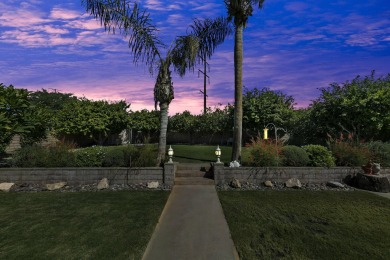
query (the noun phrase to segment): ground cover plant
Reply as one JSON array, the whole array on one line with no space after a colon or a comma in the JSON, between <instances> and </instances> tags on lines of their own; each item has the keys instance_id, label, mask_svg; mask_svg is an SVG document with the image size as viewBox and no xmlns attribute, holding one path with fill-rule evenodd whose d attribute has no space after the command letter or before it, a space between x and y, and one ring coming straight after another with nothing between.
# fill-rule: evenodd
<instances>
[{"instance_id":1,"label":"ground cover plant","mask_svg":"<svg viewBox=\"0 0 390 260\"><path fill-rule=\"evenodd\" d=\"M350 192L318 191L294 191L219 191L219 197L236 247L241 260L250 259L390 259L390 222L388 221L390 213L390 200L367 192L358 191Z\"/></svg>"},{"instance_id":2,"label":"ground cover plant","mask_svg":"<svg viewBox=\"0 0 390 260\"><path fill-rule=\"evenodd\" d=\"M168 197L169 192L163 191L124 191L122 192L109 192L59 193L53 192L31 193L0 193L0 232L1 236L0 243L0 259L141 259L145 249Z\"/></svg>"}]
</instances>

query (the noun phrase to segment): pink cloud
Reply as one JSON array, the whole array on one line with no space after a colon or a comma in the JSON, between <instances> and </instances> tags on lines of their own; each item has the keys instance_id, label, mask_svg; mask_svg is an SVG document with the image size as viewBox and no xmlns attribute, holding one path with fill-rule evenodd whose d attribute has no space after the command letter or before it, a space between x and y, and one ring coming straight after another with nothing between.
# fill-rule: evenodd
<instances>
[{"instance_id":1,"label":"pink cloud","mask_svg":"<svg viewBox=\"0 0 390 260\"><path fill-rule=\"evenodd\" d=\"M49 22L48 20L43 18L43 14L41 12L32 10L22 9L18 9L10 11L6 11L0 15L0 25L4 27L12 27L16 28L21 27L26 27L34 25L41 24Z\"/></svg>"},{"instance_id":2,"label":"pink cloud","mask_svg":"<svg viewBox=\"0 0 390 260\"><path fill-rule=\"evenodd\" d=\"M81 16L81 13L73 10L70 10L57 7L54 7L51 11L49 17L54 20L70 20L78 18Z\"/></svg>"}]
</instances>

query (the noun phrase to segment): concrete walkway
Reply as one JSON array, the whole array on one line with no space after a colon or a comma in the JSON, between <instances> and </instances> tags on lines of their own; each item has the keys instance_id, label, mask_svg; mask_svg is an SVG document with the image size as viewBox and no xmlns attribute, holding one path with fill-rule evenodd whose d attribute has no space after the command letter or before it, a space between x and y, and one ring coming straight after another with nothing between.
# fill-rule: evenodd
<instances>
[{"instance_id":1,"label":"concrete walkway","mask_svg":"<svg viewBox=\"0 0 390 260\"><path fill-rule=\"evenodd\" d=\"M175 185L172 191L155 230L144 254L143 259L148 260L207 260L205 259L219 260L239 259L238 255L230 235L230 232L226 221L214 185Z\"/></svg>"},{"instance_id":2,"label":"concrete walkway","mask_svg":"<svg viewBox=\"0 0 390 260\"><path fill-rule=\"evenodd\" d=\"M378 196L384 197L390 199L390 193L386 193L378 192L371 191L360 189L358 189L356 190L368 192L374 194Z\"/></svg>"}]
</instances>

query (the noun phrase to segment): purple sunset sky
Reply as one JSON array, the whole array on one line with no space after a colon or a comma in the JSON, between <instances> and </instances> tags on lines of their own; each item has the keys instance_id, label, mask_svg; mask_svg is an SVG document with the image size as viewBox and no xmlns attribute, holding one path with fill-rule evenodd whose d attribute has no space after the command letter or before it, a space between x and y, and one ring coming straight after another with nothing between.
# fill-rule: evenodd
<instances>
[{"instance_id":1,"label":"purple sunset sky","mask_svg":"<svg viewBox=\"0 0 390 260\"><path fill-rule=\"evenodd\" d=\"M319 96L318 88L326 87L333 82L342 83L358 75L365 76L375 69L377 77L390 73L390 2L386 0L324 1L296 1L266 0L263 9L255 11L244 32L244 48L243 83L248 89L268 87L274 90L279 90L295 98L298 107L304 107ZM127 40L120 36L106 33L96 21L85 13L80 0L58 1L24 0L2 0L0 6L0 83L30 90L53 89L96 100L101 99L114 101L124 99L131 104L131 110L154 109L153 90L156 74L151 76L143 64L133 65L132 57L127 45ZM175 36L184 34L194 18L211 18L227 14L222 0L169 1L157 0L144 0L139 3L150 12L164 42L169 46ZM210 79L208 105L212 107L220 103L226 105L233 102L234 90L233 36L231 36L217 49L210 62ZM182 79L174 75L175 98L170 105L170 114L187 110L198 115L203 108L203 97L198 91L203 88L203 79L198 77L198 73L189 73Z\"/></svg>"}]
</instances>

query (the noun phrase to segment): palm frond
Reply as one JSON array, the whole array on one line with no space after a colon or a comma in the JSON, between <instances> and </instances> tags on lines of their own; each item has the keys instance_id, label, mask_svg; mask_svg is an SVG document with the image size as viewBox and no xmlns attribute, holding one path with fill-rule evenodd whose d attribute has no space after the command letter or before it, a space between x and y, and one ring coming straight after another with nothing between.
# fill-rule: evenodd
<instances>
[{"instance_id":1,"label":"palm frond","mask_svg":"<svg viewBox=\"0 0 390 260\"><path fill-rule=\"evenodd\" d=\"M232 30L228 21L226 18L219 17L215 19L205 19L203 20L195 19L193 23L190 27L190 32L185 36L176 37L174 45L170 53L171 60L175 70L181 77L189 70L193 71L196 65L203 63L205 58L210 58L219 44L223 43L226 37L232 33Z\"/></svg>"},{"instance_id":2,"label":"palm frond","mask_svg":"<svg viewBox=\"0 0 390 260\"><path fill-rule=\"evenodd\" d=\"M191 34L186 36L180 36L176 38L174 46L170 53L168 55L170 58L174 68L174 71L178 73L181 77L184 76L187 70L194 70L196 64L196 60L199 50L199 38Z\"/></svg>"},{"instance_id":3,"label":"palm frond","mask_svg":"<svg viewBox=\"0 0 390 260\"><path fill-rule=\"evenodd\" d=\"M217 46L224 42L225 38L232 33L232 29L229 22L225 17L219 17L215 19L205 19L203 20L195 19L193 25L190 26L194 35L199 39L200 45L199 52L198 56L202 58L206 56L206 57L210 58L214 52Z\"/></svg>"},{"instance_id":4,"label":"palm frond","mask_svg":"<svg viewBox=\"0 0 390 260\"><path fill-rule=\"evenodd\" d=\"M166 47L157 36L158 31L156 27L145 10L141 10L139 6L136 2L131 2L124 0L82 0L82 4L86 9L95 19L99 20L106 31L114 33L115 34L118 29L121 34L129 38L128 44L133 54L133 63L136 64L140 61L145 63L151 71L156 60L161 60L160 49Z\"/></svg>"},{"instance_id":5,"label":"palm frond","mask_svg":"<svg viewBox=\"0 0 390 260\"><path fill-rule=\"evenodd\" d=\"M263 6L264 0L224 0L225 5L227 9L228 15L228 20L230 21L234 20L235 27L236 26L246 26L248 19L249 16L253 16L252 15L254 8L254 6L257 6L260 10Z\"/></svg>"}]
</instances>

